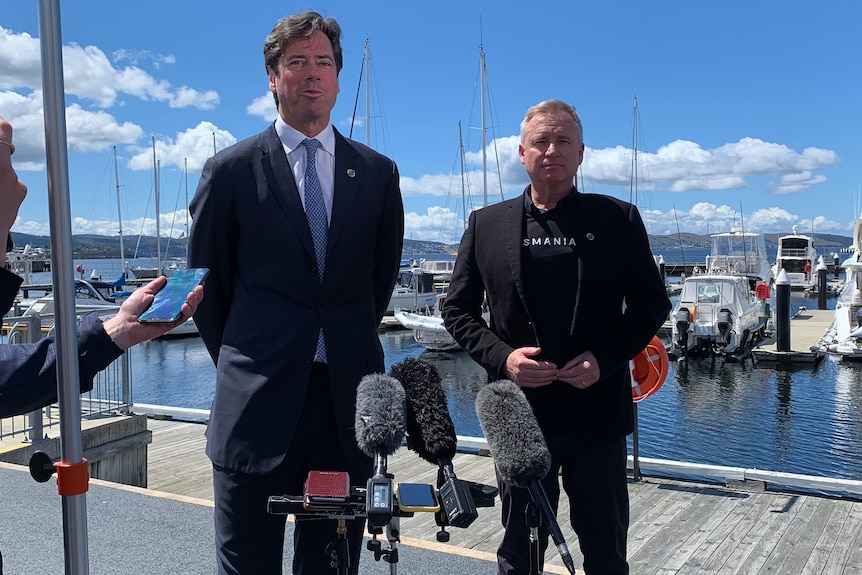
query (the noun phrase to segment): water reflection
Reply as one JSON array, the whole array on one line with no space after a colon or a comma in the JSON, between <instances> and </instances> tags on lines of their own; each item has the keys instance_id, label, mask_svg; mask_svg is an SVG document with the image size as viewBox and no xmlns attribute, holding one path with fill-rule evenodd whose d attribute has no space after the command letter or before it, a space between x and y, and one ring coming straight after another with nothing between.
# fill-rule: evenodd
<instances>
[{"instance_id":1,"label":"water reflection","mask_svg":"<svg viewBox=\"0 0 862 575\"><path fill-rule=\"evenodd\" d=\"M475 411L475 398L480 388L487 383L487 373L463 351L447 352L431 352L425 351L418 356L435 366L441 377L441 383L447 397L449 411L455 425L457 435L482 436L482 434Z\"/></svg>"},{"instance_id":2,"label":"water reflection","mask_svg":"<svg viewBox=\"0 0 862 575\"><path fill-rule=\"evenodd\" d=\"M778 471L857 479L862 478L862 367L828 358L816 366L805 365L786 371L749 361L739 364L705 360L672 363L667 381L658 392L638 404L639 443L641 456L699 463L757 468ZM148 342L134 348L132 358L134 400L138 402L209 409L214 389L215 369L199 337L181 340ZM429 353L414 341L410 330L390 330L379 334L384 350L387 367L408 357L420 357L432 363L439 372L458 435L481 436L474 405L476 395L488 376L465 352Z\"/></svg>"}]
</instances>

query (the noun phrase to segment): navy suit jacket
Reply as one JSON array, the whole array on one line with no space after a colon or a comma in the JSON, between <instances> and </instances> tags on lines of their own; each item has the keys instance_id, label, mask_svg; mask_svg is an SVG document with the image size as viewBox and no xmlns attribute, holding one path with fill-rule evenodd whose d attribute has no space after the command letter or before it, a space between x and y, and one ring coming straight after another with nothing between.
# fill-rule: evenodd
<instances>
[{"instance_id":1,"label":"navy suit jacket","mask_svg":"<svg viewBox=\"0 0 862 575\"><path fill-rule=\"evenodd\" d=\"M646 231L636 207L609 196L574 193L577 252L577 296L567 345L571 353L566 361L587 350L592 351L600 368L601 380L584 391L559 381L538 389L523 388L543 429L565 429L565 434L604 437L629 434L632 429L632 398L628 363L657 333L672 306L651 254ZM508 379L505 369L506 359L515 348L541 345L534 328L542 322L529 298L523 266L525 207L523 194L515 198L473 212L460 244L452 278L442 310L445 325L456 340L489 374L489 380ZM491 323L486 325L480 314L486 291ZM533 292L542 290L537 284Z\"/></svg>"},{"instance_id":2,"label":"navy suit jacket","mask_svg":"<svg viewBox=\"0 0 862 575\"><path fill-rule=\"evenodd\" d=\"M53 337L47 337L34 344L0 345L0 418L29 412L56 402L58 398L55 343ZM112 341L103 328L96 312L86 315L77 331L79 359L79 378L82 393L91 390L95 375L123 353ZM4 314L8 311L22 281L20 277L4 269L0 269L0 311Z\"/></svg>"},{"instance_id":3,"label":"navy suit jacket","mask_svg":"<svg viewBox=\"0 0 862 575\"><path fill-rule=\"evenodd\" d=\"M369 459L357 449L353 427L357 386L364 375L385 371L383 351L376 331L389 301L399 267L403 238L403 211L397 167L390 159L336 132L334 193L323 282L318 277L311 234L294 177L274 124L261 133L224 150L208 160L190 208L193 218L189 249L189 266L210 268L205 295L194 318L217 369L216 389L207 432L207 452L213 463L229 470L255 474L271 471L281 462L294 436L306 394L319 330L324 332L335 413L342 445L353 465L367 465Z\"/></svg>"}]
</instances>

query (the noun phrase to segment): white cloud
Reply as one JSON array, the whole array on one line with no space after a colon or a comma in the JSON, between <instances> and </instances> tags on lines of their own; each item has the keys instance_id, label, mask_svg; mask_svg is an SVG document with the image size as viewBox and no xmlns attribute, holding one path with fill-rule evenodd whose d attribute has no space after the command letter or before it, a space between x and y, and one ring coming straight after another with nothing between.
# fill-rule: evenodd
<instances>
[{"instance_id":1,"label":"white cloud","mask_svg":"<svg viewBox=\"0 0 862 575\"><path fill-rule=\"evenodd\" d=\"M127 94L145 101L162 101L174 108L195 107L202 109L211 109L220 102L218 94L211 90L200 91L184 86L174 89L168 81L158 79L136 66L116 67L98 47L68 43L63 48L64 82L66 93L83 100L92 101L101 108L114 107L122 94ZM41 87L41 61L39 40L25 33L15 33L0 26L0 89L37 90ZM139 57L132 58L126 51L115 52L115 61L129 59L137 62ZM175 56L159 56L147 59L163 63L175 63Z\"/></svg>"},{"instance_id":2,"label":"white cloud","mask_svg":"<svg viewBox=\"0 0 862 575\"><path fill-rule=\"evenodd\" d=\"M271 122L275 120L277 116L277 111L271 91L265 94L256 98L247 106L246 111L250 116L257 116L269 122Z\"/></svg>"},{"instance_id":3,"label":"white cloud","mask_svg":"<svg viewBox=\"0 0 862 575\"><path fill-rule=\"evenodd\" d=\"M666 212L655 210L640 210L649 234L657 235L672 235L677 233L677 226L681 232L700 234L716 233L729 230L733 227L744 227L745 230L760 233L786 233L796 224L800 230L811 230L813 225L815 233L829 233L843 235L850 235L846 223L833 221L820 216L813 219L801 217L778 207L758 209L751 213L741 213L739 209L726 205L718 205L707 202L695 203L689 210L670 210Z\"/></svg>"},{"instance_id":4,"label":"white cloud","mask_svg":"<svg viewBox=\"0 0 862 575\"><path fill-rule=\"evenodd\" d=\"M638 151L637 159L639 188L647 190L679 192L708 191L743 189L749 187L751 178L767 177L767 185L777 196L794 193L827 180L825 176L811 174L816 170L840 164L839 154L831 150L809 147L798 153L784 145L767 142L754 138L742 138L738 142L725 144L711 150L705 150L692 141L677 140L659 148L655 153ZM622 146L596 150L588 148L583 168L585 180L594 184L620 186L626 186L631 178L633 151Z\"/></svg>"},{"instance_id":5,"label":"white cloud","mask_svg":"<svg viewBox=\"0 0 862 575\"><path fill-rule=\"evenodd\" d=\"M405 213L405 239L442 242L449 244L457 244L460 240L464 229L462 217L448 208L436 206L427 209L424 215L413 212Z\"/></svg>"},{"instance_id":6,"label":"white cloud","mask_svg":"<svg viewBox=\"0 0 862 575\"><path fill-rule=\"evenodd\" d=\"M233 135L209 122L200 122L196 127L177 133L175 139L165 138L156 138L155 144L156 152L156 157L162 168L174 167L182 170L187 159L189 172L199 172L209 157L213 156L215 152L235 143L236 139ZM129 168L133 170L153 170L153 150L151 145L146 147L134 147L132 157L128 163Z\"/></svg>"}]
</instances>

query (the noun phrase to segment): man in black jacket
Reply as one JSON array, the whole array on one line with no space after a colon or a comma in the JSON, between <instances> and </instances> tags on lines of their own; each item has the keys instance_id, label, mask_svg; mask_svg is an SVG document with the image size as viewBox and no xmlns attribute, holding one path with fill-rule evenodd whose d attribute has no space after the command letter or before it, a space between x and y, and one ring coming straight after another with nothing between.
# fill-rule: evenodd
<instances>
[{"instance_id":1,"label":"man in black jacket","mask_svg":"<svg viewBox=\"0 0 862 575\"><path fill-rule=\"evenodd\" d=\"M574 108L556 99L531 106L522 122L519 154L531 181L523 195L474 212L460 244L457 260L442 312L446 327L460 345L489 372L489 380L509 379L521 386L532 407L552 455L552 468L542 483L555 510L560 496L559 475L570 499L571 521L584 557L584 568L587 574L627 574L626 543L629 517L626 470L626 437L634 428L629 361L645 347L663 323L671 306L650 250L647 234L636 207L611 197L578 192L573 183L584 154L582 127ZM499 481L505 534L497 552L500 575L529 574L529 533L524 514L529 498L527 490ZM484 322L481 313L485 296L490 310L490 324ZM543 550L547 547L547 528L541 532Z\"/></svg>"}]
</instances>

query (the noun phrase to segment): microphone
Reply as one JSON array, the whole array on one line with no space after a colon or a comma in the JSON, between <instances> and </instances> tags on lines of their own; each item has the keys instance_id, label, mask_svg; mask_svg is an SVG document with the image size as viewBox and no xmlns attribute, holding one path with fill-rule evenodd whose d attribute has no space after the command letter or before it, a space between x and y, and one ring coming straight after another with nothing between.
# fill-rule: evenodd
<instances>
[{"instance_id":1,"label":"microphone","mask_svg":"<svg viewBox=\"0 0 862 575\"><path fill-rule=\"evenodd\" d=\"M455 428L449 413L445 394L442 388L440 375L435 366L426 360L414 358L407 358L390 367L390 375L400 381L405 390L407 403L406 414L407 445L423 459L440 467L442 476L438 475L438 486L446 522L452 526L462 528L469 526L479 516L469 487L455 476L452 460L456 453L457 443Z\"/></svg>"},{"instance_id":2,"label":"microphone","mask_svg":"<svg viewBox=\"0 0 862 575\"><path fill-rule=\"evenodd\" d=\"M500 380L489 384L479 390L476 400L476 410L480 425L487 440L498 471L503 480L528 489L533 502L541 511L549 527L550 534L569 573L575 574L574 563L546 494L540 481L548 474L551 463L551 457L540 428L531 407L519 386L512 381Z\"/></svg>"},{"instance_id":3,"label":"microphone","mask_svg":"<svg viewBox=\"0 0 862 575\"><path fill-rule=\"evenodd\" d=\"M404 389L398 381L384 374L374 373L363 377L357 389L355 419L355 436L359 449L368 455L375 458L375 474L368 480L366 496L366 512L370 528L381 528L389 523L393 514L393 486L392 477L387 474L387 456L393 454L402 444L405 433L405 396Z\"/></svg>"}]
</instances>

